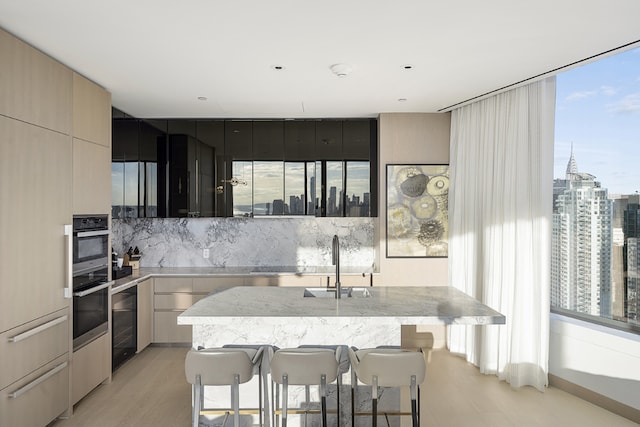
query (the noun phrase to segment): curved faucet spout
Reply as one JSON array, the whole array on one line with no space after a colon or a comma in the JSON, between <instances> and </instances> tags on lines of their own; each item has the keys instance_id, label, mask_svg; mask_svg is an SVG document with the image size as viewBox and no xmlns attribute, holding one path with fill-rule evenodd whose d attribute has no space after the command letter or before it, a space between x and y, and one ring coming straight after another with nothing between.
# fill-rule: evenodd
<instances>
[{"instance_id":1,"label":"curved faucet spout","mask_svg":"<svg viewBox=\"0 0 640 427\"><path fill-rule=\"evenodd\" d=\"M339 243L339 239L337 235L333 235L332 254L332 264L336 266L336 281L335 285L336 289L336 298L339 299L341 298L340 270L340 262Z\"/></svg>"}]
</instances>

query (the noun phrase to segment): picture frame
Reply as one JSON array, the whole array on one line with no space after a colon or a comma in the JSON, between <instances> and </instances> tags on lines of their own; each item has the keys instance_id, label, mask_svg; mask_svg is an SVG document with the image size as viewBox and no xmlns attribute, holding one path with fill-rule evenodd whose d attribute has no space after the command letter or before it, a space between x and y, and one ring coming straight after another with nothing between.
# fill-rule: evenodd
<instances>
[{"instance_id":1,"label":"picture frame","mask_svg":"<svg viewBox=\"0 0 640 427\"><path fill-rule=\"evenodd\" d=\"M449 232L448 215L449 164L386 164L386 258L443 258L448 256L448 236Z\"/></svg>"}]
</instances>

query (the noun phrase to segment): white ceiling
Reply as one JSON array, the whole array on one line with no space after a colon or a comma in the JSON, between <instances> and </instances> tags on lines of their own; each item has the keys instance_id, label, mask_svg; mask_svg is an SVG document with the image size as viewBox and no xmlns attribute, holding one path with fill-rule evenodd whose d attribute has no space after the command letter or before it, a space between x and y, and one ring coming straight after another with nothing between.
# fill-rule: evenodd
<instances>
[{"instance_id":1,"label":"white ceiling","mask_svg":"<svg viewBox=\"0 0 640 427\"><path fill-rule=\"evenodd\" d=\"M382 112L436 112L464 101L609 50L640 40L640 0L543 0L525 2L510 0L317 0L120 0L102 1L80 0L0 0L0 26L110 90L114 106L136 117L287 118L373 117ZM347 77L339 78L330 71L331 64L348 63L353 69ZM272 67L277 65L285 68L279 72Z\"/></svg>"}]
</instances>

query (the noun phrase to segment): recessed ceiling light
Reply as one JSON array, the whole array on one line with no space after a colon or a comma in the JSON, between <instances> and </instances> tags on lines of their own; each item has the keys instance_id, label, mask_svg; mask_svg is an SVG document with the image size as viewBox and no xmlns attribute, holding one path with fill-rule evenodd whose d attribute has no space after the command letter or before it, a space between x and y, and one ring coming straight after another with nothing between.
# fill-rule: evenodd
<instances>
[{"instance_id":1,"label":"recessed ceiling light","mask_svg":"<svg viewBox=\"0 0 640 427\"><path fill-rule=\"evenodd\" d=\"M403 69L408 70L414 69L412 68L414 67L410 64L405 64L407 65L403 65Z\"/></svg>"},{"instance_id":2,"label":"recessed ceiling light","mask_svg":"<svg viewBox=\"0 0 640 427\"><path fill-rule=\"evenodd\" d=\"M337 64L334 64L330 66L330 70L337 76L341 78L348 76L348 75L353 69L350 65L341 63Z\"/></svg>"},{"instance_id":3,"label":"recessed ceiling light","mask_svg":"<svg viewBox=\"0 0 640 427\"><path fill-rule=\"evenodd\" d=\"M199 96L196 98L200 101L207 101L208 99L207 97L203 96Z\"/></svg>"}]
</instances>

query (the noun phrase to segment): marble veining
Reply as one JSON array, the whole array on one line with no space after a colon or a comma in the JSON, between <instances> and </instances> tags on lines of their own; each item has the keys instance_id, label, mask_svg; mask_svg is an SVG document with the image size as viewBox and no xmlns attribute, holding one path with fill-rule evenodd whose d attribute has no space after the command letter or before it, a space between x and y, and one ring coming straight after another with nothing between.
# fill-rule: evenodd
<instances>
[{"instance_id":1,"label":"marble veining","mask_svg":"<svg viewBox=\"0 0 640 427\"><path fill-rule=\"evenodd\" d=\"M371 297L339 299L305 298L303 287L234 287L213 293L189 308L178 317L178 324L193 325L192 346L209 348L230 344L269 344L282 348L303 345L345 345L363 348L385 345L400 345L401 329L402 324L505 324L505 316L452 287L368 287ZM340 427L349 426L351 409L348 399L351 381L347 373L340 393L343 397L339 408L341 419ZM359 385L355 407L358 412L369 409L370 388ZM396 389L385 389L379 403L383 406L398 408L400 395ZM289 401L295 406L305 402L304 389L292 389ZM336 408L336 384L329 386L328 407ZM215 390L207 389L204 396L207 402L219 401L221 395ZM356 427L370 426L368 417L357 417ZM291 426L305 425L299 417L293 417ZM318 417L309 417L310 425L318 425ZM395 416L390 423L395 427L401 425ZM330 426L337 426L336 420L333 416L328 421ZM220 419L213 419L207 424L218 425Z\"/></svg>"},{"instance_id":2,"label":"marble veining","mask_svg":"<svg viewBox=\"0 0 640 427\"><path fill-rule=\"evenodd\" d=\"M273 325L294 325L302 322L336 326L354 323L366 317L368 325L401 324L505 324L505 317L501 314L460 291L452 287L402 287L391 286L368 288L372 296L364 298L357 297L337 299L323 298L304 298L302 287L236 287L215 293L196 303L178 317L178 324L229 324L248 321L253 318L258 318L261 322Z\"/></svg>"},{"instance_id":3,"label":"marble veining","mask_svg":"<svg viewBox=\"0 0 640 427\"><path fill-rule=\"evenodd\" d=\"M140 265L144 267L174 267L293 266L297 267L331 265L331 241L334 234L340 236L341 266L367 266L375 270L374 218L298 218L285 217L281 218L147 218L113 219L112 224L112 246L119 254L123 253L130 247L138 247L142 254ZM208 259L203 258L203 249L209 249L210 255Z\"/></svg>"}]
</instances>

